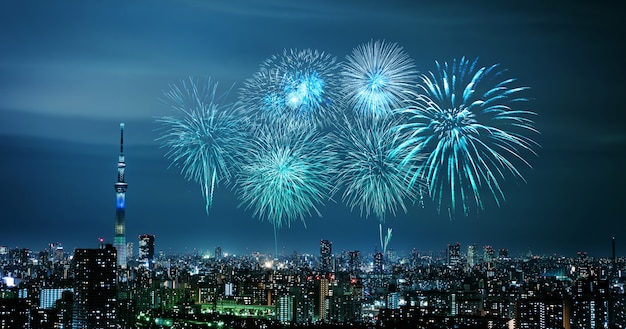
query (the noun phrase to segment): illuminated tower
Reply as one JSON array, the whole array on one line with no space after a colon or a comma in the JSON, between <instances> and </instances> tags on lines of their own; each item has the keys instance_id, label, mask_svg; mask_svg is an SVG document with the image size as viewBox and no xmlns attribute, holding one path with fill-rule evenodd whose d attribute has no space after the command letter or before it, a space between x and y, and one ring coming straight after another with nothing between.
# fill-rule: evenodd
<instances>
[{"instance_id":1,"label":"illuminated tower","mask_svg":"<svg viewBox=\"0 0 626 329\"><path fill-rule=\"evenodd\" d=\"M117 181L114 185L116 193L116 220L115 227L114 246L117 251L117 265L120 266L125 267L127 262L126 255L125 224L125 195L128 184L125 181L125 163L123 151L123 141L124 123L120 123L120 153L117 168Z\"/></svg>"}]
</instances>

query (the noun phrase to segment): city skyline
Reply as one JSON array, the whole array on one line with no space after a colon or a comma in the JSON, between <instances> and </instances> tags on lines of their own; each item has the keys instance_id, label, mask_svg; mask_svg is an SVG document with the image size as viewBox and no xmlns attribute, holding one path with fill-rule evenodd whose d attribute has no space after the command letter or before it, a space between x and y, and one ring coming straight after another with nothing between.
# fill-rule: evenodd
<instances>
[{"instance_id":1,"label":"city skyline","mask_svg":"<svg viewBox=\"0 0 626 329\"><path fill-rule=\"evenodd\" d=\"M127 241L134 242L139 234L156 234L155 249L168 251L211 250L218 246L231 253L272 252L274 245L271 224L254 218L227 188L220 187L208 216L198 184L186 181L177 168L171 167L156 139L158 135L155 118L170 113L160 101L164 90L188 77L211 77L226 89L234 83L235 90L256 71L263 60L288 48L313 48L330 53L342 61L358 44L379 39L397 43L412 57L420 74L435 69L434 61L450 61L458 56L478 57L481 66L499 63L531 90L529 109L539 114L533 119L540 130L538 156L532 160L533 169L523 170L527 183L506 185L506 200L500 208L491 205L477 216L451 218L436 212L433 206L410 206L409 213L387 218L384 226L394 228L389 248L407 253L412 249L439 250L452 243L486 245L518 252L572 255L581 250L597 256L610 256L611 237L616 236L618 257L626 253L621 194L626 183L619 170L626 164L623 149L626 141L620 79L622 52L610 41L618 38L616 15L607 8L575 3L566 7L532 4L485 4L478 6L360 5L356 3L295 5L278 1L272 6L244 1L210 7L192 1L182 4L161 0L149 8L127 4L128 17L115 5L73 3L82 13L75 14L65 5L11 3L2 18L0 38L15 46L0 56L0 152L6 185L0 202L7 220L0 234L0 245L41 249L51 242L61 242L67 249L95 247L100 236L112 242L115 218L113 185L119 145L119 122L126 122L125 145L128 189L126 218ZM351 212L337 197L325 205L321 218L306 218L306 228L298 221L278 231L279 250L287 255L293 251L316 253L321 238L333 242L333 250L359 250L364 253L380 250L376 218L361 218L357 210ZM376 27L369 26L374 17L380 22Z\"/></svg>"}]
</instances>

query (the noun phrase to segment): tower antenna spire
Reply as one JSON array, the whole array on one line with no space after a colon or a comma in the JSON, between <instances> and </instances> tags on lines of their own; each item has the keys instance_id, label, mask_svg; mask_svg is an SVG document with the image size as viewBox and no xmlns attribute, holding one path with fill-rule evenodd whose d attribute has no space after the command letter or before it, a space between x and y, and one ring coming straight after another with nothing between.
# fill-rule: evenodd
<instances>
[{"instance_id":1,"label":"tower antenna spire","mask_svg":"<svg viewBox=\"0 0 626 329\"><path fill-rule=\"evenodd\" d=\"M120 155L123 155L123 142L124 128L125 124L124 123L120 123Z\"/></svg>"}]
</instances>

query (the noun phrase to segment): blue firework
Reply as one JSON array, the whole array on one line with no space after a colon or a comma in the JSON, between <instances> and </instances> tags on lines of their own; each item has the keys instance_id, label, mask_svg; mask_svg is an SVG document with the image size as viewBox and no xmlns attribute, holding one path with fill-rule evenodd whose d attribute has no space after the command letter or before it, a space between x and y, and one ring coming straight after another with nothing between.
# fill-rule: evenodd
<instances>
[{"instance_id":1,"label":"blue firework","mask_svg":"<svg viewBox=\"0 0 626 329\"><path fill-rule=\"evenodd\" d=\"M462 58L451 63L437 64L437 72L421 76L420 88L423 93L415 96L410 107L401 111L409 121L397 127L411 135L397 149L409 151L402 164L409 164L417 157L426 155L425 163L416 170L412 167L407 168L413 182L423 179L428 182L430 193L440 211L447 206L449 213L456 213L457 203L462 205L464 213L468 214L471 209L484 210L483 193L488 193L499 207L505 198L501 183L509 176L524 180L518 165L531 166L523 156L536 153L532 149L538 145L527 135L538 133L531 118L536 113L518 108L528 100L521 95L529 88L515 86L515 79L503 78L505 71L501 70L498 64L487 67L476 67L477 60L472 61Z\"/></svg>"},{"instance_id":2,"label":"blue firework","mask_svg":"<svg viewBox=\"0 0 626 329\"><path fill-rule=\"evenodd\" d=\"M242 115L246 116L255 122L272 122L277 119L283 118L287 115L286 110L286 104L284 90L282 83L283 77L277 68L262 68L243 83L243 87L239 91L239 100L237 106L238 110Z\"/></svg>"},{"instance_id":3,"label":"blue firework","mask_svg":"<svg viewBox=\"0 0 626 329\"><path fill-rule=\"evenodd\" d=\"M289 226L292 221L299 219L304 223L305 217L316 213L320 215L319 207L328 199L332 181L335 155L330 146L329 136L320 134L316 130L302 127L297 124L279 124L271 126L263 126L257 132L257 136L250 141L251 145L241 168L237 182L237 193L242 205L249 209L254 209L254 215L262 220L271 222L275 229L285 225Z\"/></svg>"},{"instance_id":4,"label":"blue firework","mask_svg":"<svg viewBox=\"0 0 626 329\"><path fill-rule=\"evenodd\" d=\"M238 156L241 146L245 142L246 138L239 122L233 114L233 105L226 103L227 91L222 94L217 93L218 84L213 82L210 78L203 81L190 78L177 85L172 85L168 91L164 93L164 101L177 115L159 117L156 121L163 126L162 134L158 139L163 147L168 149L165 155L175 165L180 167L181 172L186 179L195 181L200 184L202 193L206 201L206 212L211 206L215 188L221 181L228 182L233 178L239 161Z\"/></svg>"},{"instance_id":5,"label":"blue firework","mask_svg":"<svg viewBox=\"0 0 626 329\"><path fill-rule=\"evenodd\" d=\"M292 49L284 51L281 55L275 55L262 63L260 71L269 73L257 73L247 86L248 89L261 91L257 97L281 109L273 112L278 115L273 119L303 121L308 120L322 127L328 126L337 119L337 111L341 109L337 76L338 64L333 56L316 50L306 49L302 50ZM248 101L249 92L243 92L244 104Z\"/></svg>"},{"instance_id":6,"label":"blue firework","mask_svg":"<svg viewBox=\"0 0 626 329\"><path fill-rule=\"evenodd\" d=\"M356 207L360 208L361 215L368 217L373 213L381 222L385 221L386 214L390 213L395 216L397 209L401 208L406 213L405 200L416 200L419 188L424 187L420 184L411 184L405 173L406 168L402 169L400 165L407 155L409 149L395 150L407 136L402 136L400 131L393 129L398 123L391 119L376 119L372 117L364 116L356 118L354 122L344 119L344 129L340 130L338 142L338 150L341 161L337 185L337 189L343 189L342 199L352 210ZM416 166L418 162L411 162L406 166Z\"/></svg>"},{"instance_id":7,"label":"blue firework","mask_svg":"<svg viewBox=\"0 0 626 329\"><path fill-rule=\"evenodd\" d=\"M342 92L346 98L347 105L354 109L359 113L365 115L384 116L390 114L394 110L402 107L409 91L413 90L417 80L417 74L412 59L395 43L386 43L382 41L371 42L361 45L355 48L342 65Z\"/></svg>"}]
</instances>

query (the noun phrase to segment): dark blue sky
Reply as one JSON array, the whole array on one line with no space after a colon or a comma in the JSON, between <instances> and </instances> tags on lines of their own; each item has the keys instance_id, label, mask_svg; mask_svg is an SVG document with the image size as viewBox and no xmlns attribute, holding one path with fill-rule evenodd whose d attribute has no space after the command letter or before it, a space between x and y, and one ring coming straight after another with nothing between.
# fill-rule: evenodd
<instances>
[{"instance_id":1,"label":"dark blue sky","mask_svg":"<svg viewBox=\"0 0 626 329\"><path fill-rule=\"evenodd\" d=\"M504 187L508 200L501 208L489 207L478 217L448 219L431 208L411 208L408 214L388 218L386 225L394 229L390 247L400 252L442 249L449 243L489 245L518 252L573 254L581 249L599 256L609 256L611 235L618 239L618 255L626 256L626 231L624 201L626 155L624 51L621 45L626 38L619 11L606 5L572 1L563 6L542 1L420 4L416 1L190 1L6 1L0 6L0 164L2 183L0 245L42 249L50 242L61 242L68 248L93 246L100 236L112 241L115 213L113 184L116 178L119 122L126 122L127 198L127 241L143 233L156 234L157 249L180 251L196 248L210 250L219 245L227 252L273 251L272 225L257 221L249 211L240 210L231 190L217 190L214 208L207 217L198 185L186 181L163 157L165 150L158 148L155 118L171 111L158 101L168 86L189 76L214 78L223 86L239 85L256 71L263 60L288 48L312 48L332 54L342 61L355 47L372 39L399 43L411 57L420 71L434 70L434 60L448 61L461 56L478 57L481 65L499 63L522 84L531 87L528 109L537 112L539 156L530 160L534 168L523 170L528 184L512 183ZM279 231L280 250L318 253L321 237L333 241L335 251L359 249L370 253L378 243L378 221L362 218L339 203L325 206L322 218L308 218L306 228L299 222Z\"/></svg>"}]
</instances>

